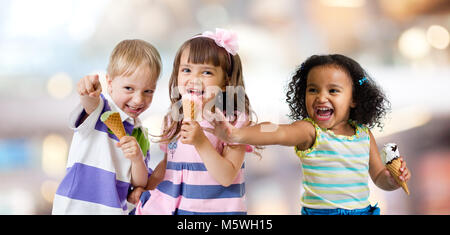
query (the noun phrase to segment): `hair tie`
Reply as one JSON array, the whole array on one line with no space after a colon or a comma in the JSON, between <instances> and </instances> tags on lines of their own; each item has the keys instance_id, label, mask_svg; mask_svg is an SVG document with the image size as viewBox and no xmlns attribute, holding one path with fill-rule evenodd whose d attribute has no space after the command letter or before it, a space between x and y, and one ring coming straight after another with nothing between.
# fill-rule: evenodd
<instances>
[{"instance_id":1,"label":"hair tie","mask_svg":"<svg viewBox=\"0 0 450 235\"><path fill-rule=\"evenodd\" d=\"M214 40L216 44L220 47L224 48L227 52L234 56L235 55L236 55L239 48L238 42L237 35L236 33L225 29L217 28L216 27L216 32L214 33L210 31L206 31L200 35L198 35L191 38L204 37L206 37Z\"/></svg>"},{"instance_id":2,"label":"hair tie","mask_svg":"<svg viewBox=\"0 0 450 235\"><path fill-rule=\"evenodd\" d=\"M363 78L359 80L359 85L361 85L365 83L365 82L369 82L368 81L367 77L363 77Z\"/></svg>"}]
</instances>

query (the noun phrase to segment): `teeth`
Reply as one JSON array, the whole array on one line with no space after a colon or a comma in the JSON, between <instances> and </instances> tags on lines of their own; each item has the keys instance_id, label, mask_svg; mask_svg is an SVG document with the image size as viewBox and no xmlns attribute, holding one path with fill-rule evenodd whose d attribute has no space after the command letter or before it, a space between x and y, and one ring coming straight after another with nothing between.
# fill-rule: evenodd
<instances>
[{"instance_id":1,"label":"teeth","mask_svg":"<svg viewBox=\"0 0 450 235\"><path fill-rule=\"evenodd\" d=\"M188 91L188 93L203 94L203 91L201 90L191 89L186 90Z\"/></svg>"},{"instance_id":2,"label":"teeth","mask_svg":"<svg viewBox=\"0 0 450 235\"><path fill-rule=\"evenodd\" d=\"M134 108L136 107L127 106L131 109L134 110L138 110L140 108Z\"/></svg>"}]
</instances>

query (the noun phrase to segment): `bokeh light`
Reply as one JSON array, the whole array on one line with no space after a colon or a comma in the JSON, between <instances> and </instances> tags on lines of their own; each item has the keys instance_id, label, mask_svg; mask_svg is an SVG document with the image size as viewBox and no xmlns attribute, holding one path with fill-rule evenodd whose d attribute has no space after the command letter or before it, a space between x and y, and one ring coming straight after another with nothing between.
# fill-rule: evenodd
<instances>
[{"instance_id":1,"label":"bokeh light","mask_svg":"<svg viewBox=\"0 0 450 235\"><path fill-rule=\"evenodd\" d=\"M430 49L427 39L426 34L424 30L420 28L415 27L409 29L402 33L399 39L398 44L399 49L402 54L409 59L418 59L422 58L428 54Z\"/></svg>"},{"instance_id":2,"label":"bokeh light","mask_svg":"<svg viewBox=\"0 0 450 235\"><path fill-rule=\"evenodd\" d=\"M47 180L43 182L41 186L41 194L42 196L47 202L52 203L54 198L54 196L59 185L59 182L52 180Z\"/></svg>"},{"instance_id":3,"label":"bokeh light","mask_svg":"<svg viewBox=\"0 0 450 235\"><path fill-rule=\"evenodd\" d=\"M430 45L435 48L440 49L446 49L448 46L450 41L450 37L449 33L447 29L439 25L433 25L428 28L427 33L427 39Z\"/></svg>"},{"instance_id":4,"label":"bokeh light","mask_svg":"<svg viewBox=\"0 0 450 235\"><path fill-rule=\"evenodd\" d=\"M341 7L356 8L361 7L367 2L364 0L320 0L320 2L326 6L333 7Z\"/></svg>"},{"instance_id":5,"label":"bokeh light","mask_svg":"<svg viewBox=\"0 0 450 235\"><path fill-rule=\"evenodd\" d=\"M65 172L66 160L67 162L68 146L67 141L61 136L57 134L50 134L44 138L42 145L42 170L49 176L57 177L61 177Z\"/></svg>"},{"instance_id":6,"label":"bokeh light","mask_svg":"<svg viewBox=\"0 0 450 235\"><path fill-rule=\"evenodd\" d=\"M71 77L66 73L58 73L50 77L50 78L47 83L47 90L50 96L56 99L63 99L67 97L72 92L73 86Z\"/></svg>"}]
</instances>

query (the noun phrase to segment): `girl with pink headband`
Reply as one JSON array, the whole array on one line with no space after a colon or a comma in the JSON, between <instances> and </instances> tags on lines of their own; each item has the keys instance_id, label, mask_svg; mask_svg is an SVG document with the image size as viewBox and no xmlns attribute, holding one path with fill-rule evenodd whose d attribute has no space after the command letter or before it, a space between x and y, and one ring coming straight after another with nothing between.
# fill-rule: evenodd
<instances>
[{"instance_id":1,"label":"girl with pink headband","mask_svg":"<svg viewBox=\"0 0 450 235\"><path fill-rule=\"evenodd\" d=\"M129 202L137 203L136 214L246 214L246 203L244 173L244 157L246 152L252 151L252 147L246 145L225 143L204 129L212 128L207 116L212 117L215 108L207 105L218 101L223 106L228 87L244 87L241 59L237 53L239 48L236 34L230 31L216 28L216 32L207 32L193 37L181 45L174 60L172 73L169 83L169 93L171 101L171 111L165 116L161 143L160 147L165 153L164 159L160 162L149 180L146 188L137 188L129 195ZM249 125L250 107L249 99L245 93L237 100L238 95L232 95L235 102L229 102L223 110L227 110L228 117L234 120L233 125L237 128ZM203 114L193 120L188 120L190 112L183 111L184 115L178 115L184 94L195 98L200 104ZM236 105L240 101L245 110L237 110Z\"/></svg>"}]
</instances>

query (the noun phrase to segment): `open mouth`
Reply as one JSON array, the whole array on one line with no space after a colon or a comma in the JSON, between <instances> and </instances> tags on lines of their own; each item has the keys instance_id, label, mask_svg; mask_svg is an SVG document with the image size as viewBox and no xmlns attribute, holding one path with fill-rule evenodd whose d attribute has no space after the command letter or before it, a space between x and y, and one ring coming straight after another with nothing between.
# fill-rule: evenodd
<instances>
[{"instance_id":1,"label":"open mouth","mask_svg":"<svg viewBox=\"0 0 450 235\"><path fill-rule=\"evenodd\" d=\"M325 121L329 120L334 112L334 109L327 107L316 107L315 109L315 113L318 120L321 121Z\"/></svg>"},{"instance_id":2,"label":"open mouth","mask_svg":"<svg viewBox=\"0 0 450 235\"><path fill-rule=\"evenodd\" d=\"M128 112L135 114L139 113L144 109L141 107L135 107L127 105L125 105L127 109Z\"/></svg>"},{"instance_id":3,"label":"open mouth","mask_svg":"<svg viewBox=\"0 0 450 235\"><path fill-rule=\"evenodd\" d=\"M204 92L203 90L195 89L187 89L187 93L193 95L199 96L203 96Z\"/></svg>"}]
</instances>

